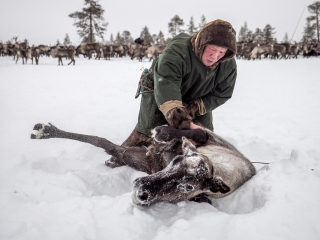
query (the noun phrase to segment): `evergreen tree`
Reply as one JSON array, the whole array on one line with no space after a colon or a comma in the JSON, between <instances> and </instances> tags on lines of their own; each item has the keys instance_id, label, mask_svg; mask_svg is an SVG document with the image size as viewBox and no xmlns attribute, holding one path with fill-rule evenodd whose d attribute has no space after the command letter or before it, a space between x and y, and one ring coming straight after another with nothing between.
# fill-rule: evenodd
<instances>
[{"instance_id":1,"label":"evergreen tree","mask_svg":"<svg viewBox=\"0 0 320 240\"><path fill-rule=\"evenodd\" d=\"M248 30L247 23L245 20L244 25L245 26L241 26L238 36L238 41L243 42L244 42L248 41L247 36Z\"/></svg>"},{"instance_id":2,"label":"evergreen tree","mask_svg":"<svg viewBox=\"0 0 320 240\"><path fill-rule=\"evenodd\" d=\"M57 46L61 45L61 44L58 38L56 44Z\"/></svg>"},{"instance_id":3,"label":"evergreen tree","mask_svg":"<svg viewBox=\"0 0 320 240\"><path fill-rule=\"evenodd\" d=\"M206 20L205 16L203 14L201 17L201 21L198 28L199 30L207 23Z\"/></svg>"},{"instance_id":4,"label":"evergreen tree","mask_svg":"<svg viewBox=\"0 0 320 240\"><path fill-rule=\"evenodd\" d=\"M164 44L165 42L164 35L160 29L159 35L158 33L159 44Z\"/></svg>"},{"instance_id":5,"label":"evergreen tree","mask_svg":"<svg viewBox=\"0 0 320 240\"><path fill-rule=\"evenodd\" d=\"M283 43L288 43L289 41L288 35L286 31L285 36L283 40Z\"/></svg>"},{"instance_id":6,"label":"evergreen tree","mask_svg":"<svg viewBox=\"0 0 320 240\"><path fill-rule=\"evenodd\" d=\"M66 32L66 35L64 39L64 43L62 43L66 46L71 45L71 42L68 34Z\"/></svg>"},{"instance_id":7,"label":"evergreen tree","mask_svg":"<svg viewBox=\"0 0 320 240\"><path fill-rule=\"evenodd\" d=\"M142 30L140 34L140 38L144 40L144 44L151 45L149 44L153 43L153 40L151 34L150 35L149 30L147 26L145 26Z\"/></svg>"},{"instance_id":8,"label":"evergreen tree","mask_svg":"<svg viewBox=\"0 0 320 240\"><path fill-rule=\"evenodd\" d=\"M264 29L263 31L264 35L264 41L267 43L273 43L274 39L273 36L276 32L273 31L276 29L270 26L272 25L268 24L267 24Z\"/></svg>"},{"instance_id":9,"label":"evergreen tree","mask_svg":"<svg viewBox=\"0 0 320 240\"><path fill-rule=\"evenodd\" d=\"M165 44L167 44L173 39L169 37L165 40Z\"/></svg>"},{"instance_id":10,"label":"evergreen tree","mask_svg":"<svg viewBox=\"0 0 320 240\"><path fill-rule=\"evenodd\" d=\"M173 38L174 37L179 33L183 32L183 31L180 27L184 25L184 23L183 19L179 19L181 18L177 15L175 15L168 24L169 30L169 34L171 34Z\"/></svg>"},{"instance_id":11,"label":"evergreen tree","mask_svg":"<svg viewBox=\"0 0 320 240\"><path fill-rule=\"evenodd\" d=\"M114 38L112 33L111 32L110 39L110 44L114 44Z\"/></svg>"},{"instance_id":12,"label":"evergreen tree","mask_svg":"<svg viewBox=\"0 0 320 240\"><path fill-rule=\"evenodd\" d=\"M123 44L128 45L133 42L133 39L130 32L126 30L124 32L123 30L122 36L123 40Z\"/></svg>"},{"instance_id":13,"label":"evergreen tree","mask_svg":"<svg viewBox=\"0 0 320 240\"><path fill-rule=\"evenodd\" d=\"M254 35L252 30L248 30L246 34L246 39L249 43L250 42L254 40Z\"/></svg>"},{"instance_id":14,"label":"evergreen tree","mask_svg":"<svg viewBox=\"0 0 320 240\"><path fill-rule=\"evenodd\" d=\"M109 23L105 22L103 16L104 10L98 2L100 0L83 0L85 1L84 6L88 5L88 7L87 8L83 8L81 12L77 11L73 13L69 14L69 17L76 19L74 25L78 28L79 28L77 32L78 34L81 38L85 38L86 36L86 42L87 40L90 44L91 43L95 42L95 36L103 37L102 33L103 34L108 24Z\"/></svg>"},{"instance_id":15,"label":"evergreen tree","mask_svg":"<svg viewBox=\"0 0 320 240\"><path fill-rule=\"evenodd\" d=\"M159 44L159 38L157 34L153 34L152 37L154 45L155 44Z\"/></svg>"},{"instance_id":16,"label":"evergreen tree","mask_svg":"<svg viewBox=\"0 0 320 240\"><path fill-rule=\"evenodd\" d=\"M303 37L303 41L310 41L315 37L316 33L315 24L311 25L311 20L309 16L307 19L307 24L305 28L304 27Z\"/></svg>"},{"instance_id":17,"label":"evergreen tree","mask_svg":"<svg viewBox=\"0 0 320 240\"><path fill-rule=\"evenodd\" d=\"M319 36L320 28L320 1L318 1L308 6L308 11L313 14L314 14L313 16L309 17L308 18L311 23L311 21L315 21L315 23L311 26L316 30L317 34L317 39L319 43L319 39L320 35Z\"/></svg>"},{"instance_id":18,"label":"evergreen tree","mask_svg":"<svg viewBox=\"0 0 320 240\"><path fill-rule=\"evenodd\" d=\"M120 32L118 32L116 36L115 43L117 45L123 45L124 40L123 39L120 34Z\"/></svg>"},{"instance_id":19,"label":"evergreen tree","mask_svg":"<svg viewBox=\"0 0 320 240\"><path fill-rule=\"evenodd\" d=\"M241 42L245 42L245 31L243 26L242 25L238 34L238 41Z\"/></svg>"},{"instance_id":20,"label":"evergreen tree","mask_svg":"<svg viewBox=\"0 0 320 240\"><path fill-rule=\"evenodd\" d=\"M188 33L193 36L197 33L197 29L194 24L194 20L192 15L188 26Z\"/></svg>"},{"instance_id":21,"label":"evergreen tree","mask_svg":"<svg viewBox=\"0 0 320 240\"><path fill-rule=\"evenodd\" d=\"M261 43L263 41L264 37L264 33L260 28L256 28L256 29L253 35L254 35L254 40L259 43Z\"/></svg>"},{"instance_id":22,"label":"evergreen tree","mask_svg":"<svg viewBox=\"0 0 320 240\"><path fill-rule=\"evenodd\" d=\"M91 42L95 43L96 41L95 36L93 35L91 40L89 37L90 36L84 36L82 39L81 43L84 43L82 44L87 43L93 43Z\"/></svg>"}]
</instances>

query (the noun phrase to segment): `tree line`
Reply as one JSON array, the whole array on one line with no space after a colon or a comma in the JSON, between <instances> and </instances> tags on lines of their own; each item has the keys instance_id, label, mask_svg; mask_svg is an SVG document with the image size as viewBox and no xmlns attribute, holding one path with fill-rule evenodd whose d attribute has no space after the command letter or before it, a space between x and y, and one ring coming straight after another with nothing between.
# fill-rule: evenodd
<instances>
[{"instance_id":1,"label":"tree line","mask_svg":"<svg viewBox=\"0 0 320 240\"><path fill-rule=\"evenodd\" d=\"M121 33L119 32L115 35L111 34L109 40L105 40L103 35L107 29L108 24L103 17L104 10L98 2L99 0L84 0L85 7L80 11L69 14L69 17L75 20L74 25L78 28L77 33L81 39L81 43L96 43L98 38L102 39L102 42L107 44L122 45L128 45L134 41L130 31L126 30ZM169 37L166 38L161 30L158 34L151 34L147 26L143 27L139 37L144 39L144 43L148 45L153 44L167 44L173 37L182 32L185 32L191 35L193 35L199 31L206 23L206 18L202 14L200 23L196 26L192 15L189 22L185 27L185 22L177 15L175 15L168 24ZM274 37L275 33L275 28L268 24L263 28L256 28L254 31L249 29L246 20L238 33L238 42L245 42L270 43L277 43L279 40ZM319 19L320 13L320 0L308 6L308 11L312 14L306 18L306 24L301 42L319 41L320 23ZM63 45L68 46L72 44L67 33L63 41ZM286 32L285 35L281 42L286 43L291 42ZM9 40L5 43L10 44L13 42ZM61 44L59 40L57 40L57 44ZM26 38L24 42L28 41Z\"/></svg>"},{"instance_id":2,"label":"tree line","mask_svg":"<svg viewBox=\"0 0 320 240\"><path fill-rule=\"evenodd\" d=\"M100 0L84 0L85 7L81 11L77 11L68 15L75 20L74 25L78 28L77 32L81 39L81 43L93 43L97 41L96 39L97 37L101 38L104 43L120 45L132 43L134 40L129 30L124 30L121 35L119 31L115 36L112 33L109 41L106 41L103 36L104 33L107 29L108 23L105 21L103 16L104 10L98 2ZM171 38L182 32L186 32L193 35L206 24L206 18L202 14L200 23L196 26L192 15L190 19L189 24L184 28L185 24L183 19L182 19L177 15L175 15L168 24L169 37L166 39L162 31L157 34L151 34L147 26L143 27L140 36L144 41L144 43L148 45L152 43L155 44L165 44L169 42ZM69 42L70 40L68 35L66 35L64 42Z\"/></svg>"},{"instance_id":3,"label":"tree line","mask_svg":"<svg viewBox=\"0 0 320 240\"><path fill-rule=\"evenodd\" d=\"M247 22L245 22L243 26L242 25L238 34L238 42L246 42L269 43L277 43L278 41L274 36L275 32L275 28L268 24L262 29L261 28L257 28L253 31L248 28ZM308 11L312 14L306 18L306 28L305 26L301 42L309 42L313 41L315 42L319 42L320 18L319 20L320 14L320 0L308 6ZM285 35L281 42L283 43L287 43L291 42L286 32Z\"/></svg>"}]
</instances>

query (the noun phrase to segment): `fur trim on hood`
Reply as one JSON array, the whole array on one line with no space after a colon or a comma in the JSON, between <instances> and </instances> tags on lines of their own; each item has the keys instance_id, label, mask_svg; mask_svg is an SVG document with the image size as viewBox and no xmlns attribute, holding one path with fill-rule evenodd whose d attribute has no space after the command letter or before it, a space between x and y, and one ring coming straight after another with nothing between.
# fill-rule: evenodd
<instances>
[{"instance_id":1,"label":"fur trim on hood","mask_svg":"<svg viewBox=\"0 0 320 240\"><path fill-rule=\"evenodd\" d=\"M206 24L191 40L192 46L197 57L201 62L203 52L206 45L212 44L217 46L226 48L228 49L224 57L223 57L217 62L208 68L213 71L219 63L230 59L234 57L236 53L236 33L231 24L228 22L219 19Z\"/></svg>"}]
</instances>

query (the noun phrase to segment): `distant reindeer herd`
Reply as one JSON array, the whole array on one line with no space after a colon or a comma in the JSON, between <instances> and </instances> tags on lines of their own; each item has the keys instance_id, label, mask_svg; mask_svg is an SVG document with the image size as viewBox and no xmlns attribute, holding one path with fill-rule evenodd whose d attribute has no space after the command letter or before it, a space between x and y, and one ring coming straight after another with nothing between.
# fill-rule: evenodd
<instances>
[{"instance_id":1,"label":"distant reindeer herd","mask_svg":"<svg viewBox=\"0 0 320 240\"><path fill-rule=\"evenodd\" d=\"M304 57L316 56L317 57L320 52L320 44L316 42L306 42L291 44L289 43L271 44L266 43L262 44L250 42L237 42L237 50L236 59L246 59L250 60L261 59L262 56L266 58L275 59L282 59L295 58L297 59L300 54Z\"/></svg>"},{"instance_id":2,"label":"distant reindeer herd","mask_svg":"<svg viewBox=\"0 0 320 240\"><path fill-rule=\"evenodd\" d=\"M97 59L102 59L111 60L111 58L129 56L132 60L136 59L141 61L145 58L150 60L157 58L164 50L166 46L158 44L154 45L135 44L135 43L128 45L116 45L96 43L87 43L76 46L64 46L60 44L53 46L42 45L30 47L28 43L24 42L17 42L13 44L5 44L0 42L0 56L13 56L13 58L16 62L21 58L23 64L31 59L33 65L34 58L36 64L39 64L39 58L44 56L58 58L58 64L63 66L62 58L71 59L69 66L72 62L75 66L75 58L81 55L86 58L90 59L94 56ZM309 42L290 44L291 43L271 44L262 44L250 42L238 42L236 58L239 59L249 59L247 60L261 59L261 57L273 59L282 59L295 58L297 59L300 54L304 57L317 56L320 52L320 44L316 42Z\"/></svg>"}]
</instances>

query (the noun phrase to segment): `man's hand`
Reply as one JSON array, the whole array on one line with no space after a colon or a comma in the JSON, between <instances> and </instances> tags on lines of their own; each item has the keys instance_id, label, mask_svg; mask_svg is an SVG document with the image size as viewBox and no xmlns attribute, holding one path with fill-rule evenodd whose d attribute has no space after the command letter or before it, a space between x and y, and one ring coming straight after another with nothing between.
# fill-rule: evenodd
<instances>
[{"instance_id":1,"label":"man's hand","mask_svg":"<svg viewBox=\"0 0 320 240\"><path fill-rule=\"evenodd\" d=\"M190 129L202 129L204 128L200 126L195 124L192 122L190 124Z\"/></svg>"}]
</instances>

